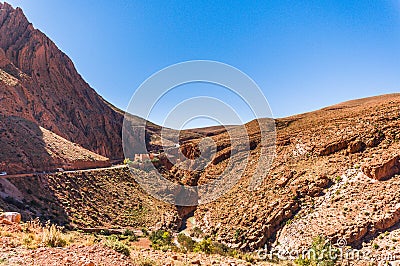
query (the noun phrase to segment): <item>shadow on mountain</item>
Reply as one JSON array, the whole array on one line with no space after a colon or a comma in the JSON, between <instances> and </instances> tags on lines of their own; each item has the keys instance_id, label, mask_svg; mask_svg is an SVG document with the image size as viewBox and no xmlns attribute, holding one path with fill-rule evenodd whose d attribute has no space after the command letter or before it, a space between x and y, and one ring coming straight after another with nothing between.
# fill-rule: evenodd
<instances>
[{"instance_id":1,"label":"shadow on mountain","mask_svg":"<svg viewBox=\"0 0 400 266\"><path fill-rule=\"evenodd\" d=\"M0 144L1 148L0 159L0 171L5 171L10 174L40 171L54 169L55 163L52 157L46 150L46 144L43 139L43 132L37 124L33 122L17 116L6 116L2 115L0 118Z\"/></svg>"},{"instance_id":2,"label":"shadow on mountain","mask_svg":"<svg viewBox=\"0 0 400 266\"><path fill-rule=\"evenodd\" d=\"M0 208L4 211L15 211L21 213L23 221L27 221L38 218L43 222L49 221L61 225L68 225L70 221L65 208L57 197L48 185L48 178L44 176L36 176L32 177L2 178L0 180Z\"/></svg>"}]
</instances>

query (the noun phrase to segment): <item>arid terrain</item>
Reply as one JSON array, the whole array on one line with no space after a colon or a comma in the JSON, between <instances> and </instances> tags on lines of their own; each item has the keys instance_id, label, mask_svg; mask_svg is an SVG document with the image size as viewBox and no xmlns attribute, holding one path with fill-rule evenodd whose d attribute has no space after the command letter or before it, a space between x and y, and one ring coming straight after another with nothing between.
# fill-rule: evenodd
<instances>
[{"instance_id":1,"label":"arid terrain","mask_svg":"<svg viewBox=\"0 0 400 266\"><path fill-rule=\"evenodd\" d=\"M125 159L122 151L121 136L124 113L107 102L92 89L77 72L71 60L47 37L28 22L21 9L0 2L0 172L11 174L30 173L27 177L0 176L0 211L21 213L22 221L14 222L3 216L0 220L0 264L11 265L267 265L279 264L320 265L400 265L400 94L391 94L349 101L311 112L274 120L266 118L255 120L245 124L247 135L234 141L240 144L249 143L249 161L243 159L244 152L233 147L229 134L223 126L180 131L180 150L189 160L200 157L199 145L206 136L216 143L216 154L204 169L182 169L179 164L174 165L161 154L159 160L151 162L166 179L189 186L209 183L218 177L232 163L226 182L239 179L226 194L212 202L196 206L181 207L165 203L152 197L137 183L137 179L146 180L158 170L150 166L131 170L126 166L110 167L114 161L120 163ZM273 124L277 135L271 135L270 144L276 143L276 154L270 170L265 172L261 183L255 190L249 187L263 147L260 127ZM348 254L368 254L361 256L307 261L298 254L309 247L321 251L321 245ZM162 152L160 126L148 122L146 130L147 149L156 152ZM261 256L260 250L274 251L272 257ZM127 123L133 125L142 118L130 116ZM128 135L133 144L138 137L133 129ZM148 152L138 144L134 149L143 153ZM57 167L72 171L55 173Z\"/></svg>"}]
</instances>

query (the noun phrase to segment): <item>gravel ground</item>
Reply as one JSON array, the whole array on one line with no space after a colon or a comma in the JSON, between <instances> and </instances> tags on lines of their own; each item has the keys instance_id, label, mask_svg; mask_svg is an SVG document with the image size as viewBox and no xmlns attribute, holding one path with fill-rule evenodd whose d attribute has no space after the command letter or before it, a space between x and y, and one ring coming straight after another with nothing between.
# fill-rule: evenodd
<instances>
[{"instance_id":1,"label":"gravel ground","mask_svg":"<svg viewBox=\"0 0 400 266\"><path fill-rule=\"evenodd\" d=\"M29 250L21 247L13 248L1 248L0 255L5 265L67 265L93 266L96 265L122 265L120 266L134 265L129 257L123 255L101 245L95 245L91 246L70 246L66 248L39 248L35 250Z\"/></svg>"}]
</instances>

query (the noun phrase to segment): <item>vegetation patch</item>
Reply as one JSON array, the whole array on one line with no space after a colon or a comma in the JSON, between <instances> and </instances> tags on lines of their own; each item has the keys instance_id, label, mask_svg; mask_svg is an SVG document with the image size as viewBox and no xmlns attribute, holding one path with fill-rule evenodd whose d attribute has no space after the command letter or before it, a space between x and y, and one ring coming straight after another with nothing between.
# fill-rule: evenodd
<instances>
[{"instance_id":1,"label":"vegetation patch","mask_svg":"<svg viewBox=\"0 0 400 266\"><path fill-rule=\"evenodd\" d=\"M105 246L106 246L113 249L118 252L124 254L125 256L129 256L130 254L130 250L128 246L122 242L117 239L119 238L114 235L106 237Z\"/></svg>"},{"instance_id":2,"label":"vegetation patch","mask_svg":"<svg viewBox=\"0 0 400 266\"><path fill-rule=\"evenodd\" d=\"M174 245L172 242L172 236L170 232L162 230L158 230L151 233L149 238L151 242L151 246L155 249L167 250L174 247Z\"/></svg>"},{"instance_id":3,"label":"vegetation patch","mask_svg":"<svg viewBox=\"0 0 400 266\"><path fill-rule=\"evenodd\" d=\"M299 258L295 260L295 264L303 266L335 266L338 256L339 250L332 245L331 243L321 236L318 236L314 238L310 248L306 254L303 253Z\"/></svg>"}]
</instances>

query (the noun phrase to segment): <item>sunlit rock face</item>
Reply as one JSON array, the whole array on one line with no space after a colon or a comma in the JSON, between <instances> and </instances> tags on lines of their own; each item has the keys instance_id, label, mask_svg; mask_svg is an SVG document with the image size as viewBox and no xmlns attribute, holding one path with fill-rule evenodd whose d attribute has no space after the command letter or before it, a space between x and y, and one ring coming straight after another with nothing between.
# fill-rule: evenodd
<instances>
[{"instance_id":1,"label":"sunlit rock face","mask_svg":"<svg viewBox=\"0 0 400 266\"><path fill-rule=\"evenodd\" d=\"M122 153L121 138L122 114L101 98L82 78L77 72L71 60L48 38L41 32L33 27L28 21L20 8L14 9L8 3L0 4L0 104L1 126L0 138L2 143L8 143L3 145L2 152L7 153L7 158L1 158L3 163L10 163L21 169L32 168L41 168L40 161L46 162L51 159L44 146L40 144L42 135L40 127L48 130L85 149L111 159L123 157ZM25 131L15 134L16 129L12 126L17 119L19 124L29 124ZM32 138L38 138L37 143L34 147L25 147L24 141L32 142ZM36 153L42 153L37 162L32 162L31 155ZM15 145L9 145L10 138L22 138L11 142ZM19 161L22 165L16 165Z\"/></svg>"}]
</instances>

